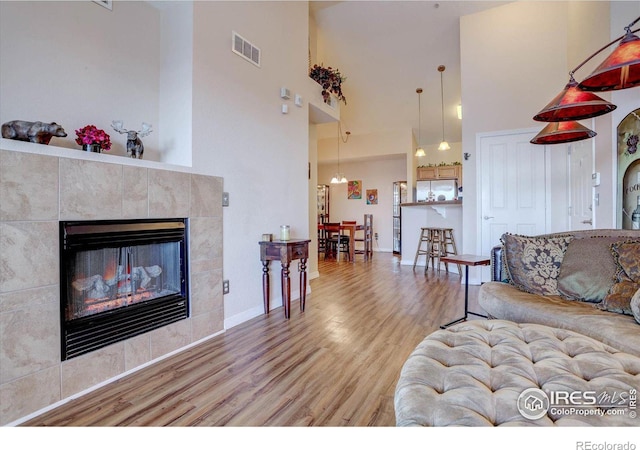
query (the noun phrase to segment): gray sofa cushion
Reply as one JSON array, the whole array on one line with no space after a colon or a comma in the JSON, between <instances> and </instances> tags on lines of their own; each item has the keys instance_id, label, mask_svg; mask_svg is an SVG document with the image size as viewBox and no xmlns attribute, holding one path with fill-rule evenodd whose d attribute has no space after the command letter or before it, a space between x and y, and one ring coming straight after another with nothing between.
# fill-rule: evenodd
<instances>
[{"instance_id":1,"label":"gray sofa cushion","mask_svg":"<svg viewBox=\"0 0 640 450\"><path fill-rule=\"evenodd\" d=\"M640 325L631 316L598 310L594 304L574 301L564 299L559 296L542 296L524 292L508 284L500 282L487 282L480 287L478 300L481 307L493 318L508 320L520 323L535 323L574 331L591 337L622 351L640 356Z\"/></svg>"},{"instance_id":2,"label":"gray sofa cushion","mask_svg":"<svg viewBox=\"0 0 640 450\"><path fill-rule=\"evenodd\" d=\"M616 274L617 266L611 251L611 244L625 238L615 237L589 237L591 238L575 239L569 243L561 265L557 282L559 294L569 299L597 303L602 301L606 297L614 283Z\"/></svg>"}]
</instances>

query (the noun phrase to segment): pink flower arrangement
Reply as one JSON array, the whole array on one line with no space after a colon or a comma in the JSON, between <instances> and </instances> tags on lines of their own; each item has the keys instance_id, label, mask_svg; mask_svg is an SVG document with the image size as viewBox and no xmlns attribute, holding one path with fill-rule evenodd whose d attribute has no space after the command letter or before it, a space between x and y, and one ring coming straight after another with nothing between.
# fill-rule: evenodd
<instances>
[{"instance_id":1,"label":"pink flower arrangement","mask_svg":"<svg viewBox=\"0 0 640 450\"><path fill-rule=\"evenodd\" d=\"M83 146L84 145L99 144L101 149L106 151L110 151L111 145L110 136L103 130L99 129L94 125L88 125L80 129L75 130L77 137L75 141L79 145Z\"/></svg>"}]
</instances>

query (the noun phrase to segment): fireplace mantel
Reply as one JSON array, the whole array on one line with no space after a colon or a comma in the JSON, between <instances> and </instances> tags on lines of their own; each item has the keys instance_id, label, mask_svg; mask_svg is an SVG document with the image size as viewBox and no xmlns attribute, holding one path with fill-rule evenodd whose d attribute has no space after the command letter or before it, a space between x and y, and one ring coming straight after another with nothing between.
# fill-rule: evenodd
<instances>
[{"instance_id":1,"label":"fireplace mantel","mask_svg":"<svg viewBox=\"0 0 640 450\"><path fill-rule=\"evenodd\" d=\"M120 156L107 152L99 153L87 152L80 149L69 148L52 145L47 145L15 140L0 138L0 149L14 151L66 158L70 158L91 161L96 161L105 163L165 170L187 173L198 173L191 167L171 164L143 159L137 159L125 156Z\"/></svg>"},{"instance_id":2,"label":"fireplace mantel","mask_svg":"<svg viewBox=\"0 0 640 450\"><path fill-rule=\"evenodd\" d=\"M0 327L3 331L0 342L0 425L16 424L72 398L224 331L222 284L222 200L223 178L193 173L191 168L113 155L90 153L80 150L2 139L0 143ZM189 219L190 314L188 318L68 360L61 362L59 221L151 219L183 216Z\"/></svg>"}]
</instances>

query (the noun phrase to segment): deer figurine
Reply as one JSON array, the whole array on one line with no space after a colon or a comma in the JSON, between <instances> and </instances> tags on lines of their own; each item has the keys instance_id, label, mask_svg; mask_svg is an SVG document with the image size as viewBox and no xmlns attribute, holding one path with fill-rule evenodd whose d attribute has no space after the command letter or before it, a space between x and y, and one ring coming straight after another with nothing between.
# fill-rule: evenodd
<instances>
[{"instance_id":1,"label":"deer figurine","mask_svg":"<svg viewBox=\"0 0 640 450\"><path fill-rule=\"evenodd\" d=\"M144 151L144 146L140 138L144 137L150 134L154 130L151 130L152 125L144 122L142 124L142 129L137 131L129 130L123 128L123 123L121 120L115 121L112 122L112 128L116 131L122 134L127 134L127 142L126 146L128 155L133 158L141 159Z\"/></svg>"}]
</instances>

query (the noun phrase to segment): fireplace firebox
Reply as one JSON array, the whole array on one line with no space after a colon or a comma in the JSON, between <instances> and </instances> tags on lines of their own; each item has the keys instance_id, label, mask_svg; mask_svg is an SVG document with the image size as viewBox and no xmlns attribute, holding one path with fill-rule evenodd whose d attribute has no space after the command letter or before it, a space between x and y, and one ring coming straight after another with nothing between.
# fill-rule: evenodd
<instances>
[{"instance_id":1,"label":"fireplace firebox","mask_svg":"<svg viewBox=\"0 0 640 450\"><path fill-rule=\"evenodd\" d=\"M106 221L72 221L60 222L61 289L62 361L72 358L186 318L189 314L187 247L188 219L153 219Z\"/></svg>"}]
</instances>

